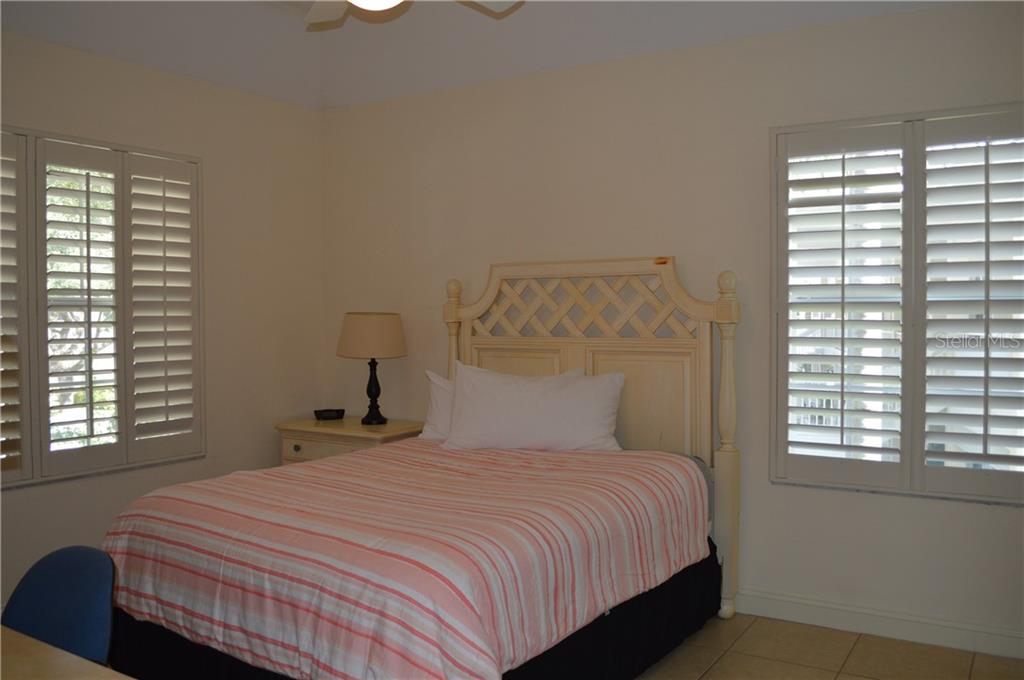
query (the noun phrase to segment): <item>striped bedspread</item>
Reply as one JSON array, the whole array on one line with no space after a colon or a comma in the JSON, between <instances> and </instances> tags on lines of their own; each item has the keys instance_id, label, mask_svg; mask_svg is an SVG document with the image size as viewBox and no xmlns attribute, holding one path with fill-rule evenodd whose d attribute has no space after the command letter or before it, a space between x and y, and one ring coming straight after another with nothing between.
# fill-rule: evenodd
<instances>
[{"instance_id":1,"label":"striped bedspread","mask_svg":"<svg viewBox=\"0 0 1024 680\"><path fill-rule=\"evenodd\" d=\"M433 443L411 439L359 453L163 488L138 499L119 514L103 543L117 565L116 605L139 620L155 622L193 641L216 648L253 665L298 678L493 678L537 655L619 603L653 587L708 555L707 487L698 466L688 458L660 452L600 452L446 451Z\"/></svg>"}]
</instances>

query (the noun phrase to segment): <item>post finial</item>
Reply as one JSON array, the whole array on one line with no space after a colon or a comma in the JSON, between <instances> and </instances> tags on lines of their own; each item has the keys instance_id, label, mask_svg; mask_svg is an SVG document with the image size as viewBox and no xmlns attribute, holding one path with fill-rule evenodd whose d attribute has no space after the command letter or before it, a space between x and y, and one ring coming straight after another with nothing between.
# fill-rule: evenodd
<instances>
[{"instance_id":1,"label":"post finial","mask_svg":"<svg viewBox=\"0 0 1024 680\"><path fill-rule=\"evenodd\" d=\"M727 270L720 273L718 277L719 296L726 298L734 298L737 280L737 278L734 272Z\"/></svg>"},{"instance_id":2,"label":"post finial","mask_svg":"<svg viewBox=\"0 0 1024 680\"><path fill-rule=\"evenodd\" d=\"M447 296L450 301L457 301L461 298L462 288L461 282L457 279L452 278L448 280L446 287Z\"/></svg>"}]
</instances>

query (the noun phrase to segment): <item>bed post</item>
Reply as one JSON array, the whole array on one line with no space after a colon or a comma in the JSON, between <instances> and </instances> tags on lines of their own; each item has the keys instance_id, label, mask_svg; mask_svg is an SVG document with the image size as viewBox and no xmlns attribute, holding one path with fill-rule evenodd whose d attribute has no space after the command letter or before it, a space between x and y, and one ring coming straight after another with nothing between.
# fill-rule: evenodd
<instances>
[{"instance_id":1,"label":"bed post","mask_svg":"<svg viewBox=\"0 0 1024 680\"><path fill-rule=\"evenodd\" d=\"M735 614L735 598L738 587L739 517L740 495L740 469L739 452L735 446L736 412L735 371L735 329L739 319L739 303L735 292L736 276L732 271L724 271L718 276L719 297L716 303L715 321L720 331L721 358L718 412L719 448L715 451L713 460L716 491L715 524L715 539L723 565L722 578L721 605L718 616L726 620Z\"/></svg>"},{"instance_id":2,"label":"bed post","mask_svg":"<svg viewBox=\"0 0 1024 680\"><path fill-rule=\"evenodd\" d=\"M447 301L444 307L444 319L448 329L448 349L447 378L454 379L455 374L455 363L459 358L458 350L459 334L459 310L461 302L462 283L457 279L450 279L446 284Z\"/></svg>"}]
</instances>

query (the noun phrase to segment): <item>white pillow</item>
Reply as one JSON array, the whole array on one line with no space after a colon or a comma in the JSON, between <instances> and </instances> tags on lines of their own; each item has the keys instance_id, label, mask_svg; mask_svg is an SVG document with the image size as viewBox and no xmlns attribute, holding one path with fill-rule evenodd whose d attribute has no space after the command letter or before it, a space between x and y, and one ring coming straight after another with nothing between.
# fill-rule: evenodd
<instances>
[{"instance_id":1,"label":"white pillow","mask_svg":"<svg viewBox=\"0 0 1024 680\"><path fill-rule=\"evenodd\" d=\"M624 376L621 372L594 376L569 375L530 377L501 374L459 364L456 369L454 402L450 431L443 447L457 449L496 448L547 450L593 450L616 451L622 450L614 436L618 408Z\"/></svg>"},{"instance_id":2,"label":"white pillow","mask_svg":"<svg viewBox=\"0 0 1024 680\"><path fill-rule=\"evenodd\" d=\"M426 422L420 436L423 440L444 441L448 436L451 420L453 403L455 394L453 381L445 378L427 369L426 374L428 379L430 392Z\"/></svg>"},{"instance_id":3,"label":"white pillow","mask_svg":"<svg viewBox=\"0 0 1024 680\"><path fill-rule=\"evenodd\" d=\"M426 422L419 438L435 441L443 441L448 438L451 422L455 391L454 382L426 369L430 392ZM583 376L583 369L572 369L562 375ZM462 366L462 362L456 361L456 367ZM482 371L487 369L476 369Z\"/></svg>"}]
</instances>

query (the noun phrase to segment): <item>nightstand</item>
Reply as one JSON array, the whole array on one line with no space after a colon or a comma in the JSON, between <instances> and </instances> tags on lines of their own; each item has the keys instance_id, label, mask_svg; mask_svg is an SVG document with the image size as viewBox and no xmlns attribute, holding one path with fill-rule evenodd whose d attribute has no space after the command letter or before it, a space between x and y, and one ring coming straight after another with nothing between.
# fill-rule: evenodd
<instances>
[{"instance_id":1,"label":"nightstand","mask_svg":"<svg viewBox=\"0 0 1024 680\"><path fill-rule=\"evenodd\" d=\"M382 425L362 425L359 417L348 417L331 421L299 420L281 423L276 426L282 437L281 454L281 464L307 461L375 447L385 443L416 436L421 432L424 423L416 421L392 420Z\"/></svg>"}]
</instances>

